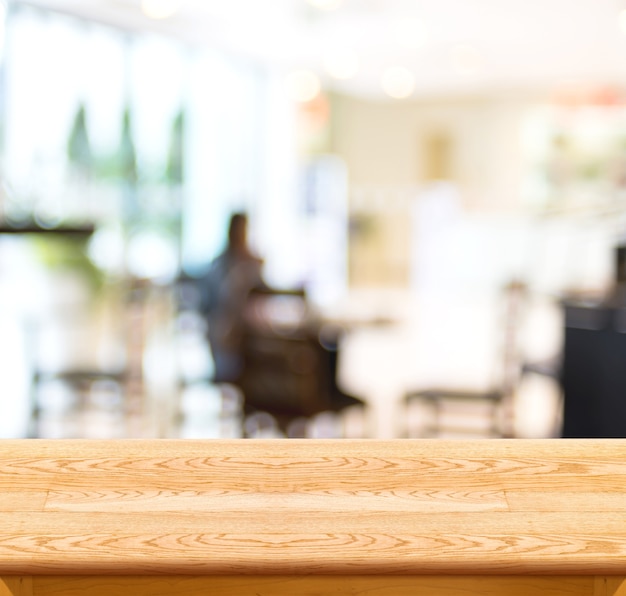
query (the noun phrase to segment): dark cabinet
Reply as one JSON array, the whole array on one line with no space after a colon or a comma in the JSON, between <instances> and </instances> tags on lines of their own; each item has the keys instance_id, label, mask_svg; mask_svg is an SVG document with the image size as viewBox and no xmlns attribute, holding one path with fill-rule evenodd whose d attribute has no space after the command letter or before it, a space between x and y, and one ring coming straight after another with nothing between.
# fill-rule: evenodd
<instances>
[{"instance_id":1,"label":"dark cabinet","mask_svg":"<svg viewBox=\"0 0 626 596\"><path fill-rule=\"evenodd\" d=\"M561 380L564 404L562 437L567 438L626 438L626 309L595 306L565 305L565 332Z\"/></svg>"}]
</instances>

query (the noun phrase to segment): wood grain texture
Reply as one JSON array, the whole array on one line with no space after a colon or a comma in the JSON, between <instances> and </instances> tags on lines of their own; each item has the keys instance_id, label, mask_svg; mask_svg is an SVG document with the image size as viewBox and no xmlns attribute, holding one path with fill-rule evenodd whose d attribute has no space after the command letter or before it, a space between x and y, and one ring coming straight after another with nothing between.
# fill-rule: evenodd
<instances>
[{"instance_id":1,"label":"wood grain texture","mask_svg":"<svg viewBox=\"0 0 626 596\"><path fill-rule=\"evenodd\" d=\"M14 490L10 487L5 487L0 493L0 511L14 512L19 511L42 511L48 497L49 491L44 489L24 491Z\"/></svg>"},{"instance_id":2,"label":"wood grain texture","mask_svg":"<svg viewBox=\"0 0 626 596\"><path fill-rule=\"evenodd\" d=\"M626 575L626 440L341 441L283 440L255 441L59 441L0 441L0 574L233 575L237 574L276 575L555 574Z\"/></svg>"},{"instance_id":3,"label":"wood grain texture","mask_svg":"<svg viewBox=\"0 0 626 596\"><path fill-rule=\"evenodd\" d=\"M594 589L593 596L626 596L626 578L622 577L608 576L610 577L596 577L594 581Z\"/></svg>"},{"instance_id":4,"label":"wood grain texture","mask_svg":"<svg viewBox=\"0 0 626 596\"><path fill-rule=\"evenodd\" d=\"M33 586L34 582L32 577L26 577L14 576L12 577L8 577L0 578L0 596L33 596Z\"/></svg>"},{"instance_id":5,"label":"wood grain texture","mask_svg":"<svg viewBox=\"0 0 626 596\"><path fill-rule=\"evenodd\" d=\"M82 576L66 577L35 577L34 596L121 596L129 594L136 596L191 596L213 594L224 596L315 596L322 594L332 594L336 596L608 596L594 593L594 578L590 576L568 577L523 577L457 576L453 577L419 576L415 577L397 576L340 577L334 576L267 576L161 577L86 577Z\"/></svg>"}]
</instances>

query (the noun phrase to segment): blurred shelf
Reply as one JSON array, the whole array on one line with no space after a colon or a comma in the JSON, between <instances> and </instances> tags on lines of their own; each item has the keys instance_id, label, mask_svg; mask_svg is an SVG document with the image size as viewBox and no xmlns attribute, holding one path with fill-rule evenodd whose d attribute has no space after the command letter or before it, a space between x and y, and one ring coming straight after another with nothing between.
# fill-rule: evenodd
<instances>
[{"instance_id":1,"label":"blurred shelf","mask_svg":"<svg viewBox=\"0 0 626 596\"><path fill-rule=\"evenodd\" d=\"M93 234L96 226L89 224L78 226L68 226L44 227L33 223L29 223L21 226L11 226L4 224L0 224L0 234L49 234L70 236L79 237L87 237Z\"/></svg>"}]
</instances>

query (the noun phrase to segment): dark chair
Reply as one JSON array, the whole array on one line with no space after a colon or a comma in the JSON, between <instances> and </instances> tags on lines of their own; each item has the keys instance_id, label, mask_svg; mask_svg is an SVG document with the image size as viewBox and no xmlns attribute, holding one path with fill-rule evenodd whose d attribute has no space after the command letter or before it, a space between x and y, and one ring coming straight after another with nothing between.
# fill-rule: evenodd
<instances>
[{"instance_id":1,"label":"dark chair","mask_svg":"<svg viewBox=\"0 0 626 596\"><path fill-rule=\"evenodd\" d=\"M271 414L277 422L280 429L286 436L292 436L291 428L294 422L301 419L308 419L323 412L338 413L351 406L363 405L362 401L343 392L337 385L337 370L339 337L318 324L310 315L305 292L264 291L254 292L250 297L242 348L243 354L243 369L238 385L244 396L245 413L264 412Z\"/></svg>"}]
</instances>

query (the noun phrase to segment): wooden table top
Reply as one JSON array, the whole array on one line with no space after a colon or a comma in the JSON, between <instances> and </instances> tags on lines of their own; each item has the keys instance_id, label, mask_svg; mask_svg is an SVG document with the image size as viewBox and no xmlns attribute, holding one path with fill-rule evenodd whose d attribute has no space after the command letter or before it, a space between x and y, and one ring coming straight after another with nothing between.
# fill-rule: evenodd
<instances>
[{"instance_id":1,"label":"wooden table top","mask_svg":"<svg viewBox=\"0 0 626 596\"><path fill-rule=\"evenodd\" d=\"M423 440L373 441L340 440L129 441L0 440L0 574L8 574L392 574L626 574L626 440L499 440L465 441Z\"/></svg>"}]
</instances>

